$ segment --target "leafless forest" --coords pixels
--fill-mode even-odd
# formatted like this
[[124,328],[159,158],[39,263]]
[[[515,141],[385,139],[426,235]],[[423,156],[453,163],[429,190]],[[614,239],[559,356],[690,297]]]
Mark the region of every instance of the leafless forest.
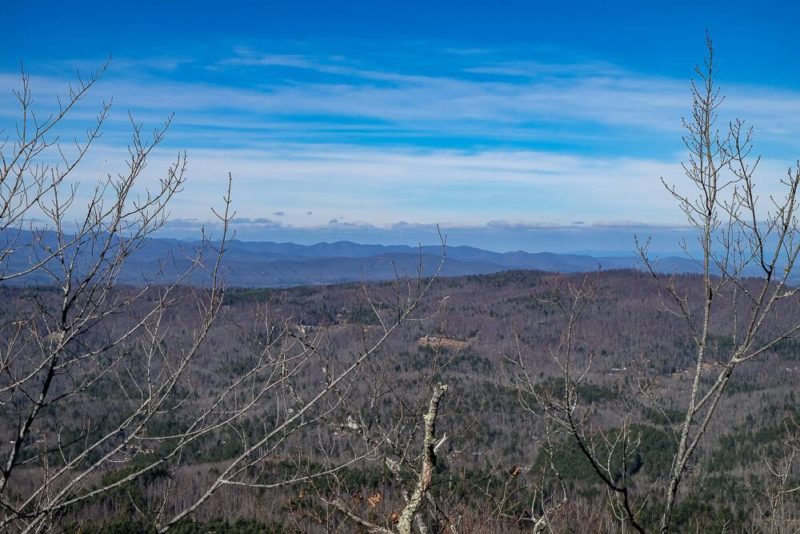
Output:
[[[533,395],[564,395],[560,369],[552,355],[562,347],[565,319],[554,301],[560,293],[585,283],[585,274],[568,277],[532,272],[509,272],[496,275],[438,280],[414,320],[404,323],[363,365],[271,443],[249,453],[235,479],[219,488],[182,528],[202,530],[223,520],[238,529],[302,531],[357,530],[348,513],[387,529],[404,506],[404,493],[412,490],[422,450],[423,417],[436,384],[448,384],[437,416],[437,459],[422,517],[437,530],[525,532],[548,509],[555,531],[618,530],[618,520],[606,503],[610,495],[568,434],[549,426]],[[112,484],[170,451],[172,429],[190,428],[196,417],[224,394],[231,381],[255,368],[269,345],[285,356],[269,364],[268,377],[243,384],[214,416],[238,415],[186,444],[179,455],[91,499],[81,500],[52,518],[59,527],[81,531],[104,530],[110,524],[133,531],[181,511],[209,489],[230,464],[301,408],[384,331],[373,309],[390,321],[397,287],[387,284],[364,287],[357,285],[281,290],[228,290],[219,317],[196,355],[191,369],[176,383],[173,404],[153,416],[146,435],[114,437],[83,462],[114,450],[107,463],[91,474],[72,497]],[[574,331],[574,366],[582,370],[574,392],[589,441],[608,458],[615,477],[622,477],[623,451],[605,440],[625,429],[630,435],[628,486],[644,525],[658,514],[654,494],[668,475],[683,405],[690,392],[693,362],[690,331],[664,307],[657,280],[643,273],[620,271],[591,276],[594,293]],[[719,412],[686,475],[687,490],[676,509],[676,529],[778,531],[793,528],[799,504],[789,491],[799,483],[792,470],[796,446],[798,347],[788,339],[735,374],[720,404]],[[127,362],[65,402],[52,404],[28,439],[10,484],[23,496],[96,437],[115,430],[144,385],[133,380],[137,369]],[[159,345],[164,352],[180,351],[197,326],[181,318],[195,315],[197,294],[181,288],[180,301],[167,315]],[[13,331],[19,312],[58,302],[60,295],[51,290],[3,289],[5,334]],[[80,343],[95,347],[129,326],[131,315],[145,314],[159,290],[153,288],[140,304],[109,322],[103,332],[88,332]],[[710,377],[733,342],[725,333],[711,334],[713,356],[704,364]],[[4,405],[3,444],[12,442],[18,429],[19,407]],[[676,281],[689,295],[701,292],[701,278],[689,275]],[[519,354],[535,385],[535,393],[520,387]],[[252,407],[253,390],[273,383],[272,390]],[[125,298],[136,290],[121,288],[115,298]]]

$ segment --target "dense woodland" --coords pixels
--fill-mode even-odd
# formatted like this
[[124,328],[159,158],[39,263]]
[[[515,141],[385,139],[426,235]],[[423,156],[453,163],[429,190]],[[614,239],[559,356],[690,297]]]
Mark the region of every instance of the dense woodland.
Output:
[[[565,434],[546,438],[542,414],[531,413],[515,362],[521,355],[541,391],[564,392],[555,358],[566,326],[556,300],[569,288],[584,284],[588,276],[515,271],[491,275],[437,279],[413,321],[405,322],[355,374],[297,426],[247,474],[254,484],[278,483],[276,487],[225,486],[190,518],[176,525],[176,531],[351,531],[359,528],[331,502],[337,502],[377,525],[388,525],[403,505],[402,489],[414,475],[413,459],[421,449],[421,416],[435,383],[448,384],[436,425],[447,438],[438,453],[429,509],[435,529],[481,532],[529,531],[541,498],[559,499],[562,480],[569,500],[552,517],[555,531],[617,530],[618,522],[603,503],[609,498],[588,461]],[[145,531],[155,516],[194,498],[224,466],[269,428],[319,390],[329,370],[352,359],[391,316],[398,287],[390,284],[302,287],[285,290],[227,289],[221,314],[196,357],[196,363],[179,384],[181,402],[158,416],[148,432],[163,436],[186,423],[252,362],[275,329],[292,325],[289,339],[315,345],[314,353],[256,409],[193,442],[182,451],[182,458],[63,513],[53,525],[68,531]],[[628,468],[643,524],[651,523],[657,513],[647,502],[648,491],[667,475],[692,363],[692,344],[687,327],[666,308],[659,280],[638,271],[616,271],[588,275],[595,289],[575,333],[575,366],[589,368],[576,393],[593,431],[613,436],[625,421],[638,438]],[[706,440],[688,472],[688,489],[678,501],[676,531],[771,531],[773,510],[770,500],[781,482],[769,467],[794,460],[797,410],[796,385],[800,369],[800,341],[786,339],[762,358],[737,369]],[[89,434],[112,429],[127,400],[119,393],[140,386],[129,372],[131,384],[120,385],[124,372],[105,376],[64,404],[52,404],[31,440],[51,444],[59,434],[62,448],[81,447]],[[46,289],[4,287],[0,320],[5,343],[23,310],[48,309],[60,293]],[[198,292],[183,288],[185,298],[164,318],[167,334],[159,341],[167,350],[184,342],[194,325],[190,321]],[[160,444],[141,441],[92,476],[109,483],[148,461]],[[81,344],[100,344],[117,329],[124,329],[138,311],[127,309],[101,330],[87,332]],[[21,414],[12,403],[2,405],[2,441],[12,441]],[[780,520],[793,526],[800,504],[793,493],[786,496]],[[700,276],[677,276],[677,284],[689,294],[702,290]],[[61,451],[30,446],[28,454],[47,454],[52,466],[58,465]],[[713,335],[715,350],[724,351],[732,342],[721,332]],[[404,465],[399,477],[386,467],[388,458]],[[313,475],[337,468],[320,477],[288,483],[299,474]],[[793,470],[783,487],[800,485]],[[24,467],[15,477],[37,477]],[[98,480],[88,481],[79,491],[89,491]]]

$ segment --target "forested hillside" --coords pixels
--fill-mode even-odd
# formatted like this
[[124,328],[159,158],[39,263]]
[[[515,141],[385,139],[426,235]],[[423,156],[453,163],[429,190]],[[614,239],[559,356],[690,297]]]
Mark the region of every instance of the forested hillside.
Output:
[[[438,450],[427,512],[439,529],[452,525],[473,532],[528,531],[539,513],[552,506],[555,530],[614,530],[615,519],[605,504],[607,492],[569,435],[553,430],[519,381],[520,356],[541,394],[563,395],[563,376],[554,357],[560,349],[566,323],[556,301],[583,284],[588,276],[514,271],[505,273],[437,280],[413,322],[406,322],[359,370],[266,450],[253,451],[235,485],[224,485],[200,510],[176,525],[177,531],[199,531],[229,525],[225,530],[323,531],[356,528],[341,509],[386,527],[404,506],[403,493],[411,488],[422,443],[421,419],[435,384],[447,384],[437,417],[437,438],[447,436]],[[268,290],[230,289],[225,295],[219,321],[212,328],[189,373],[180,379],[174,407],[154,415],[146,436],[138,436],[73,491],[86,492],[123,477],[169,449],[171,432],[186,428],[238,376],[251,368],[272,336],[285,326],[287,339],[314,347],[313,352],[286,358],[268,376],[285,373],[254,408],[208,432],[181,449],[180,456],[90,500],[76,504],[57,516],[59,529],[139,531],[157,517],[173,514],[204,492],[227,465],[316,394],[336,367],[345,366],[391,319],[397,286],[382,284]],[[635,438],[627,451],[599,439],[593,445],[611,456],[612,469],[627,469],[642,523],[650,523],[659,511],[647,502],[648,492],[658,487],[669,469],[683,403],[690,387],[692,356],[690,331],[664,307],[658,280],[633,270],[588,274],[595,289],[574,332],[574,367],[582,369],[575,400],[592,436],[618,437],[623,428]],[[793,493],[784,496],[779,510],[773,509],[776,491],[800,484],[791,470],[785,480],[771,472],[791,465],[796,451],[796,385],[800,368],[800,343],[789,338],[733,376],[708,435],[687,476],[688,489],[676,508],[676,530],[768,530],[780,512],[780,521],[794,520],[800,509]],[[97,379],[67,402],[48,405],[35,432],[27,440],[16,478],[37,480],[40,468],[55,469],[93,437],[114,429],[131,399],[145,385],[128,364]],[[4,336],[15,330],[20,310],[46,309],[59,301],[57,291],[2,288]],[[187,299],[163,318],[161,344],[165,350],[181,344],[192,328],[185,321],[195,302]],[[138,311],[134,307],[98,331],[87,331],[81,343],[93,347],[123,328]],[[12,442],[22,413],[13,403],[2,406],[2,443]],[[675,281],[687,294],[696,295],[703,287],[699,276],[683,276]],[[227,400],[229,411],[248,399],[255,382]],[[732,340],[716,331],[711,337],[715,351],[725,352]],[[68,389],[75,376],[67,372],[58,387]],[[83,461],[88,462],[111,445],[111,441]],[[795,311],[774,321],[792,321]],[[718,362],[709,358],[709,376]],[[567,499],[560,505],[562,483]],[[120,297],[136,289],[119,289]]]

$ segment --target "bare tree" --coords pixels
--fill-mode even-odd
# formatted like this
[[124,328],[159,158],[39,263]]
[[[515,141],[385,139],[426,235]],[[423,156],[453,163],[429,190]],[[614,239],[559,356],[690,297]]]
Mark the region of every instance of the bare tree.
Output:
[[[423,427],[423,437],[422,448],[419,458],[420,467],[416,471],[410,493],[406,488],[402,490],[405,503],[402,509],[394,514],[393,521],[396,525],[393,530],[376,524],[360,515],[339,498],[332,500],[323,498],[323,502],[344,514],[351,521],[372,533],[381,534],[390,534],[396,531],[399,534],[411,534],[415,523],[419,532],[424,533],[429,532],[420,510],[426,498],[433,503],[433,498],[430,494],[434,470],[437,463],[437,452],[447,439],[446,433],[441,439],[436,437],[436,425],[441,400],[448,388],[446,384],[436,384],[433,388],[427,409],[422,417]],[[383,460],[396,479],[398,487],[404,488],[402,470],[409,451],[403,451],[400,461],[386,455]]]
[[[85,194],[75,179],[79,165],[101,133],[111,107],[103,103],[94,126],[68,149],[56,134],[105,69],[99,72],[77,80],[56,112],[42,120],[33,111],[29,76],[22,74],[22,89],[15,93],[22,115],[12,138],[6,132],[0,150],[0,280],[58,288],[57,292],[40,290],[33,300],[19,299],[0,322],[0,433],[4,439],[0,447],[0,531],[48,532],[72,512],[150,477],[163,477],[160,497],[145,503],[130,496],[134,513],[161,532],[188,520],[218,492],[233,487],[277,488],[329,473],[277,474],[265,483],[263,474],[293,436],[316,423],[339,404],[322,402],[344,386],[414,312],[435,277],[398,278],[394,309],[381,315],[380,328],[363,335],[363,350],[334,361],[321,347],[322,332],[308,333],[289,319],[263,314],[262,322],[250,326],[221,324],[225,291],[222,266],[232,217],[230,176],[221,209],[212,211],[223,231],[220,236],[203,236],[204,246],[194,256],[166,259],[165,266],[179,271],[141,287],[124,287],[118,282],[126,263],[166,221],[168,204],[185,184],[187,155],[179,153],[152,191],[140,187],[150,155],[163,139],[170,120],[148,138],[135,121],[125,173],[105,176]],[[210,332],[219,327],[257,330],[257,340],[217,388],[210,389],[196,382],[209,358],[204,355]],[[235,453],[224,459],[206,485],[185,496],[176,493],[193,448],[225,431],[239,436]],[[293,384],[312,367],[324,369],[313,392],[299,393]],[[241,431],[246,416],[269,414],[269,422],[251,432]]]
[[[775,348],[779,343],[800,333],[800,322],[794,313],[799,293],[793,278],[800,246],[800,235],[797,216],[800,167],[791,167],[781,181],[783,196],[760,197],[756,182],[759,158],[753,156],[753,130],[740,120],[732,121],[724,131],[717,129],[718,110],[724,100],[714,82],[717,75],[713,45],[707,39],[708,55],[691,86],[692,114],[683,124],[686,131],[684,142],[689,156],[683,167],[691,192],[687,192],[661,179],[697,233],[697,247],[682,244],[687,255],[695,261],[701,273],[702,289],[697,295],[685,288],[677,277],[663,276],[647,252],[648,242],[636,243],[647,270],[662,283],[668,297],[665,311],[680,318],[686,326],[694,351],[692,366],[686,370],[690,383],[676,430],[671,467],[662,482],[636,497],[625,476],[628,460],[635,451],[639,437],[631,425],[636,415],[632,412],[621,415],[621,425],[613,431],[592,426],[580,401],[580,387],[587,375],[591,359],[576,368],[571,348],[578,317],[592,293],[585,287],[574,289],[560,306],[567,324],[561,346],[553,355],[562,373],[556,391],[544,389],[526,371],[522,358],[514,358],[518,387],[529,410],[573,440],[611,496],[611,509],[622,522],[639,532],[653,529],[664,533],[672,531],[675,508],[687,486],[687,474],[723,400],[735,369]],[[641,507],[646,502],[660,506],[658,526],[641,524]],[[714,342],[722,337],[732,340],[728,345]],[[633,406],[634,387],[626,391]],[[616,454],[623,465],[619,466],[612,461]]]
[[[785,189],[785,197],[760,199],[754,179],[760,159],[751,157],[753,130],[739,120],[730,123],[726,134],[716,130],[717,110],[723,100],[713,81],[716,75],[713,44],[708,38],[708,54],[704,69],[698,69],[699,82],[692,84],[692,118],[684,123],[687,133],[684,140],[690,156],[683,168],[698,197],[693,198],[664,183],[684,212],[689,223],[698,230],[703,280],[703,296],[700,315],[696,314],[683,294],[670,282],[666,285],[675,305],[673,311],[683,318],[691,332],[696,351],[691,389],[664,498],[665,507],[659,527],[661,532],[669,532],[675,503],[687,467],[715,414],[736,367],[759,356],[800,331],[800,320],[776,328],[774,321],[788,306],[796,305],[798,289],[791,284],[800,247],[797,216],[800,167],[790,168],[781,183]],[[733,344],[726,353],[714,349],[712,342],[715,327],[729,334]],[[719,324],[726,307],[734,313],[726,324]],[[705,365],[715,359],[719,367]],[[754,275],[759,279],[754,283],[747,279]],[[646,249],[642,247],[642,257],[647,259]],[[710,374],[710,385],[704,385]]]
[[[3,324],[7,341],[0,351],[2,405],[17,422],[10,440],[5,441],[0,489],[3,512],[0,528],[18,528],[24,531],[41,530],[48,519],[78,498],[76,492],[94,472],[134,441],[155,415],[165,407],[190,360],[212,325],[220,304],[219,260],[226,244],[223,235],[218,257],[209,266],[200,257],[190,270],[207,268],[212,285],[193,336],[179,355],[158,354],[159,324],[166,309],[178,299],[176,283],[160,289],[154,297],[150,288],[122,292],[114,290],[124,263],[165,220],[167,204],[185,183],[186,156],[179,154],[154,191],[136,192],[134,187],[143,173],[150,153],[162,141],[169,121],[147,141],[140,125],[134,123],[126,174],[108,175],[94,187],[83,207],[72,175],[99,136],[111,106],[103,104],[94,126],[68,151],[53,133],[97,81],[101,72],[79,80],[55,113],[40,121],[33,109],[28,75],[22,74],[22,88],[16,95],[22,115],[13,144],[6,137],[2,146],[0,185],[3,206],[0,221],[4,241],[0,257],[0,269],[4,282],[40,274],[43,282],[60,288],[60,294],[19,311],[18,320]],[[108,430],[97,435],[89,422],[80,447],[67,447],[51,415],[55,407],[72,402],[100,382],[108,380],[131,368],[127,346],[141,339],[145,333],[154,343],[142,351],[155,375],[142,376],[138,395],[122,388],[135,408],[120,417]],[[147,298],[155,298],[155,306],[132,319],[124,328],[110,331],[103,324]],[[46,221],[46,230],[32,225],[37,215]],[[227,229],[229,199],[220,218]],[[21,492],[18,485],[24,480],[31,490]],[[10,266],[28,262],[16,271]]]
[[780,442],[781,454],[779,458],[770,458],[765,455],[762,459],[767,475],[764,481],[753,480],[752,477],[746,481],[747,486],[750,491],[761,520],[757,526],[768,532],[777,534],[781,533],[796,532],[797,512],[791,501],[800,490],[797,478],[798,459],[800,458],[800,426],[795,420],[785,422],[785,436]]
[[564,328],[559,344],[549,349],[549,354],[558,369],[558,374],[550,384],[543,384],[531,373],[521,351],[507,360],[512,366],[511,376],[522,408],[535,419],[542,420],[543,426],[539,446],[549,460],[545,467],[559,483],[548,491],[540,481],[536,493],[540,497],[532,506],[531,514],[535,532],[542,532],[552,528],[551,521],[569,500],[564,482],[554,463],[554,458],[562,452],[559,437],[566,436],[587,460],[596,476],[608,488],[608,500],[613,513],[623,526],[630,525],[636,532],[645,532],[637,520],[638,508],[632,497],[629,486],[630,464],[635,456],[639,437],[631,428],[631,420],[625,416],[620,427],[613,432],[591,424],[590,413],[581,403],[580,388],[585,385],[593,362],[592,356],[582,359],[576,358],[576,331],[581,317],[595,290],[593,278],[587,275],[577,287],[556,279],[551,291],[552,298],[547,302],[555,307],[563,318]]

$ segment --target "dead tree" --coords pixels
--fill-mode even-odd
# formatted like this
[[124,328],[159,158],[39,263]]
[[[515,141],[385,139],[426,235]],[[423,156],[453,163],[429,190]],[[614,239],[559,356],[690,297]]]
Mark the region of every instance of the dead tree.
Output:
[[[441,438],[436,437],[436,424],[441,400],[448,388],[447,384],[436,384],[433,389],[427,410],[423,416],[423,434],[422,449],[419,459],[420,466],[416,473],[411,491],[403,488],[404,507],[394,515],[393,522],[395,522],[394,530],[376,524],[362,517],[341,499],[330,500],[322,497],[324,503],[342,513],[351,521],[361,526],[369,532],[377,534],[411,534],[415,524],[420,534],[428,531],[423,516],[419,512],[425,498],[432,499],[429,495],[435,467],[437,463],[437,452],[446,440],[446,435]],[[402,476],[400,463],[387,456],[384,460],[388,468],[395,476],[398,484],[402,487]]]

